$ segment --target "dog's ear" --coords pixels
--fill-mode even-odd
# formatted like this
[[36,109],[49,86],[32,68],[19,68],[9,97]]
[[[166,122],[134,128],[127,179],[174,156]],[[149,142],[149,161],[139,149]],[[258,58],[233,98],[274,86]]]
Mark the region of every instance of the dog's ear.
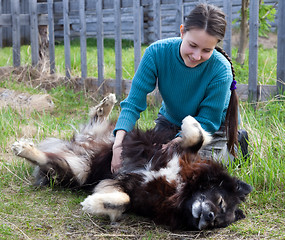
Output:
[[239,197],[243,202],[246,196],[247,195],[253,190],[252,186],[242,181],[238,180],[237,183],[236,189],[238,197]]

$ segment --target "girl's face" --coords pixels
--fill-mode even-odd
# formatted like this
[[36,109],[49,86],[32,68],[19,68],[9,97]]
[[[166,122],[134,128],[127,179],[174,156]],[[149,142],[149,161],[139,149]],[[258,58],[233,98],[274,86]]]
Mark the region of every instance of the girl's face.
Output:
[[186,32],[184,32],[184,25],[180,25],[180,30],[182,41],[182,43],[180,49],[180,53],[184,62],[187,67],[191,67],[191,68],[195,67],[199,64],[209,59],[211,56],[215,47],[218,42],[217,38],[210,35],[204,30],[198,29],[193,29]]

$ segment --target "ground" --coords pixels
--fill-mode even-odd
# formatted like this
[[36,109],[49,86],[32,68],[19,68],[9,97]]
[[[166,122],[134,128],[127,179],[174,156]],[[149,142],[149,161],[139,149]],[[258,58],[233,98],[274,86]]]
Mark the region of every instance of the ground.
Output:
[[[0,239],[181,239],[284,239],[284,203],[284,192],[280,194],[280,207],[270,203],[270,195],[263,197],[269,200],[260,207],[257,203],[258,192],[253,193],[242,207],[248,217],[226,228],[212,231],[186,232],[171,232],[166,227],[156,225],[151,221],[147,219],[128,214],[116,225],[110,225],[108,218],[98,218],[82,212],[80,203],[86,196],[85,192],[65,191],[54,187],[39,189],[32,187],[32,167],[21,159],[14,157],[8,147],[13,143],[13,139],[7,138],[6,149],[0,149]],[[49,89],[63,82],[55,75],[47,75],[43,77],[41,73],[26,67],[15,69],[8,67],[0,69],[0,78],[9,76],[18,81],[25,81],[39,87]],[[33,137],[39,134],[39,130],[31,124],[26,123],[19,126],[18,137]],[[264,47],[276,47],[276,34],[268,39],[259,38]],[[15,96],[13,91],[11,96],[12,104]],[[19,101],[17,105],[24,105],[25,101]],[[17,96],[21,96],[21,92],[17,92]],[[30,92],[29,96],[37,95]],[[0,93],[0,107],[1,105],[1,91]],[[2,101],[4,95],[2,90]],[[31,104],[27,109],[32,108]],[[33,118],[28,120],[32,122]],[[238,41],[236,37],[234,41]]]

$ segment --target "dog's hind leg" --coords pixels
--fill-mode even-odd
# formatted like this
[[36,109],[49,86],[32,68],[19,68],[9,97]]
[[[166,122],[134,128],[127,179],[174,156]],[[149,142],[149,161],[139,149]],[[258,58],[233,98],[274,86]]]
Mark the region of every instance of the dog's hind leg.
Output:
[[24,158],[33,163],[40,166],[43,165],[47,164],[48,160],[48,159],[45,153],[36,148],[33,142],[27,139],[22,139],[18,141],[17,141],[13,144],[11,148],[15,155]]
[[88,196],[81,204],[83,207],[83,211],[100,216],[101,215],[109,216],[112,223],[118,220],[126,209],[130,202],[130,196],[122,190],[121,187],[117,186],[117,180],[107,179],[102,181],[96,186],[93,194]]

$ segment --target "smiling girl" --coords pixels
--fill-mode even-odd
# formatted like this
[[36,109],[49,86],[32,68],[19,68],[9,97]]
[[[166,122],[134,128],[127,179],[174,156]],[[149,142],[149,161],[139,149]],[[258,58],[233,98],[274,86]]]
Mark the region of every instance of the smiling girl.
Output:
[[[204,157],[227,161],[227,157],[235,153],[234,146],[237,141],[237,112],[238,104],[232,67],[229,57],[216,45],[224,38],[226,26],[225,14],[217,7],[206,4],[200,4],[193,9],[180,27],[180,37],[160,40],[150,45],[146,50],[133,79],[131,89],[127,98],[121,102],[121,112],[114,131],[116,137],[113,149],[113,157],[111,167],[112,172],[118,171],[122,163],[121,154],[122,150],[121,144],[125,134],[133,129],[142,112],[147,108],[146,96],[155,89],[156,84],[163,99],[156,123],[155,130],[173,129],[173,135],[169,136],[170,144],[175,141],[180,141],[179,133],[182,121],[186,116],[191,115],[200,123],[203,129],[211,133],[214,139],[211,145],[199,153]],[[228,130],[228,139],[226,138],[225,129]]]

